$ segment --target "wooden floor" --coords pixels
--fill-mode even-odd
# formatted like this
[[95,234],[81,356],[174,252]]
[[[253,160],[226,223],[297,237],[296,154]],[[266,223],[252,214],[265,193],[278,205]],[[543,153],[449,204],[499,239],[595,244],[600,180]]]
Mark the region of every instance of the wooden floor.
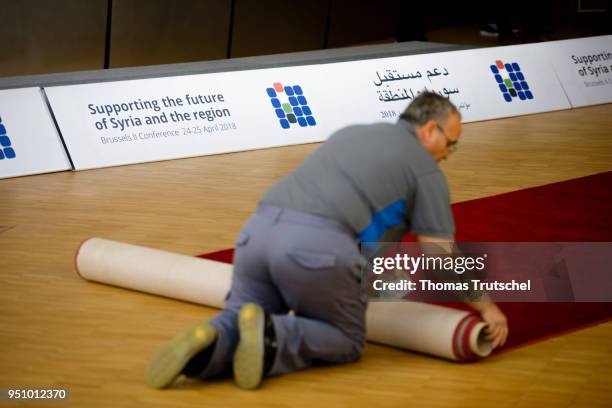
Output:
[[[196,254],[232,246],[233,239],[267,187],[299,163],[317,144],[76,172],[68,172],[0,180],[0,387],[66,386],[71,389],[71,406],[126,407],[197,407],[254,406],[343,407],[366,406],[389,407],[427,406],[444,407],[612,407],[612,322],[541,342],[474,364],[462,365],[375,345],[367,345],[364,358],[354,365],[312,369],[266,381],[261,391],[241,391],[228,380],[205,383],[185,383],[181,389],[158,391],[146,389],[143,379],[146,362],[161,342],[194,321],[213,317],[214,309],[82,281],[73,270],[73,255],[82,239],[96,236],[188,254]],[[457,153],[443,164],[455,202],[612,170],[612,104],[466,125]]]

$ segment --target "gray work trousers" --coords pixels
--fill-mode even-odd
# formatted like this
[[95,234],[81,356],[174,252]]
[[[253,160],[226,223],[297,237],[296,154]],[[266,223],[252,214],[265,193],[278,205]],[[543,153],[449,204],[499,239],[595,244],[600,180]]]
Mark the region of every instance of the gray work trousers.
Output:
[[310,366],[314,363],[348,363],[360,359],[365,339],[365,319],[366,303],[361,295],[359,279],[362,260],[355,236],[345,227],[336,221],[315,215],[261,204],[254,215],[249,219],[237,238],[231,289],[222,312],[211,321],[219,333],[210,362],[198,377],[202,379],[211,378],[230,371],[238,339],[237,315],[241,306],[248,302],[257,303],[270,313],[276,335],[277,353],[268,376],[292,372]]

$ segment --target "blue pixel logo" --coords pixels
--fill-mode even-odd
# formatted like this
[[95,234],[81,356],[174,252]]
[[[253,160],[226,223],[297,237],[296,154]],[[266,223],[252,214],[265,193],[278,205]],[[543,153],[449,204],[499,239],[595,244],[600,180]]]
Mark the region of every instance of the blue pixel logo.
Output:
[[7,134],[6,128],[2,122],[2,118],[0,116],[0,160],[9,159],[13,159],[17,156],[11,144],[11,140]]
[[284,86],[276,81],[271,88],[267,88],[266,91],[270,99],[272,106],[279,121],[280,125],[283,129],[288,129],[293,125],[297,124],[301,127],[316,126],[316,121],[309,106],[306,98],[303,94],[302,88],[298,85]]
[[521,100],[528,100],[535,99],[531,91],[523,73],[518,63],[505,63],[498,59],[493,66],[492,64],[490,68],[493,74],[505,101],[510,102],[517,98]]

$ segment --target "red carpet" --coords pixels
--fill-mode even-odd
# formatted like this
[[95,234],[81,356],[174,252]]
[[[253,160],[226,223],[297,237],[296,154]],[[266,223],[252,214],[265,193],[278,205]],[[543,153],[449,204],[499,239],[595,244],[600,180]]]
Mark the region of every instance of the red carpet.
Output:
[[[453,208],[457,229],[457,240],[465,242],[573,242],[612,241],[612,171],[547,185],[454,204]],[[507,344],[502,351],[607,321],[612,318],[612,303],[550,303],[499,303],[500,307],[509,319],[510,335]],[[233,248],[202,255],[199,257],[232,263]],[[462,304],[450,304],[445,306],[468,309]],[[405,240],[410,241],[411,237],[407,236]]]

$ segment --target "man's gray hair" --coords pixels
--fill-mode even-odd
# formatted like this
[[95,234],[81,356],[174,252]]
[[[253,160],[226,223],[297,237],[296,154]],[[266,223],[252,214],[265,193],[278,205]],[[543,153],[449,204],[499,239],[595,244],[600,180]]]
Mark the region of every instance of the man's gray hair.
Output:
[[458,110],[454,104],[447,98],[436,93],[427,91],[420,94],[411,102],[404,112],[400,115],[400,119],[406,120],[414,126],[421,126],[430,120],[434,120],[441,124],[445,123],[449,116],[455,113],[459,114]]

